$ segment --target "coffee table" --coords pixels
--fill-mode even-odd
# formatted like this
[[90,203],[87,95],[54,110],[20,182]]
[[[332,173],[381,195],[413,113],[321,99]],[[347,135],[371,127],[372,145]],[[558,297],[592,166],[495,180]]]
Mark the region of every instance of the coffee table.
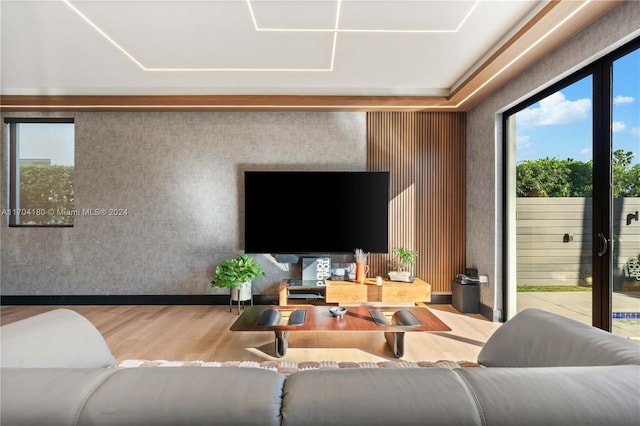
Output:
[[[246,309],[230,328],[231,331],[270,331],[275,333],[275,351],[277,358],[285,355],[287,350],[289,333],[295,331],[341,331],[384,332],[387,343],[397,358],[403,357],[404,352],[404,332],[433,331],[448,331],[452,330],[428,309],[423,307],[378,307],[368,306],[346,307],[347,313],[341,317],[334,317],[329,310],[330,306],[254,306]],[[298,325],[289,325],[289,319],[298,316],[304,316],[303,322]],[[382,313],[386,321],[377,324],[372,315],[380,315]],[[304,311],[304,313],[293,314],[296,311]]]

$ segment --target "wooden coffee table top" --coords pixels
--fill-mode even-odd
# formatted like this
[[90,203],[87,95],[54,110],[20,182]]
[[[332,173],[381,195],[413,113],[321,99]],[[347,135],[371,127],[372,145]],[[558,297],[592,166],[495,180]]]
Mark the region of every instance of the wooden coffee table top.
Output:
[[[334,331],[448,331],[452,330],[428,309],[423,307],[390,307],[362,306],[346,307],[347,311],[343,317],[334,317],[329,311],[330,306],[255,306],[247,308],[231,327],[231,331],[293,331],[297,330]],[[391,315],[395,312],[401,310],[409,311],[423,324],[419,326],[403,326],[393,325],[383,326],[377,325],[370,314],[371,309],[382,311],[391,324]],[[281,325],[267,326],[257,325],[262,312],[269,309],[279,310],[282,315]],[[287,325],[289,315],[296,309],[306,310],[306,317],[303,325]]]

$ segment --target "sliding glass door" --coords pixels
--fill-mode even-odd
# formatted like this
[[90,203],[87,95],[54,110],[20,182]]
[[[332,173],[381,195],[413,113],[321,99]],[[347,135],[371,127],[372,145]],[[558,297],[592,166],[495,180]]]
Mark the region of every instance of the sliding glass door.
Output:
[[632,338],[640,338],[640,221],[636,221],[640,202],[640,41],[637,39],[504,113],[503,129],[505,148],[505,240],[505,295],[506,319],[528,307],[539,307]]
[[640,49],[636,49],[614,61],[612,68],[612,179],[612,245],[611,249],[613,282],[612,297],[612,332],[626,337],[640,339],[640,219],[638,211],[640,211]]
[[511,294],[515,299],[515,312],[534,307],[567,316],[588,324],[592,323],[592,240],[593,138],[592,131],[593,77],[589,75],[550,94],[539,101],[509,116],[508,120],[509,136],[515,140],[515,174],[514,178],[515,230],[514,234],[516,285]]

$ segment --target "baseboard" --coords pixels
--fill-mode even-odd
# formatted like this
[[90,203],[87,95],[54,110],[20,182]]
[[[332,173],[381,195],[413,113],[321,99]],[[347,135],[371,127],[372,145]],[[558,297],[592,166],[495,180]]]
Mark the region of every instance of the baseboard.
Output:
[[480,306],[480,314],[482,315],[489,320],[493,322],[501,322],[503,321],[502,310],[494,309],[481,303]]
[[[229,305],[229,295],[39,295],[35,296],[19,295],[11,296],[5,295],[0,297],[0,305]],[[278,305],[278,295],[253,295],[254,304],[261,305]],[[451,304],[451,294],[431,294],[431,301],[426,304]]]
[[426,304],[451,304],[452,302],[452,296],[450,293],[434,294],[432,292],[431,297],[431,301]]
[[[0,305],[229,305],[229,295],[48,295],[26,296],[21,295],[11,296],[5,295],[0,297]],[[254,295],[254,304],[265,305],[277,304],[278,297],[266,295]]]

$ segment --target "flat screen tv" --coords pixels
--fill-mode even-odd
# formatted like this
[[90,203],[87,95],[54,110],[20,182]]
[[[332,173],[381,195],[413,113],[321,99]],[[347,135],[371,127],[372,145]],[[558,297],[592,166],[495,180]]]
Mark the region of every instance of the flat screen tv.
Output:
[[389,172],[294,172],[272,171],[246,171],[244,175],[245,195],[245,253],[322,253],[335,254],[352,253],[357,248],[374,253],[388,253]]

